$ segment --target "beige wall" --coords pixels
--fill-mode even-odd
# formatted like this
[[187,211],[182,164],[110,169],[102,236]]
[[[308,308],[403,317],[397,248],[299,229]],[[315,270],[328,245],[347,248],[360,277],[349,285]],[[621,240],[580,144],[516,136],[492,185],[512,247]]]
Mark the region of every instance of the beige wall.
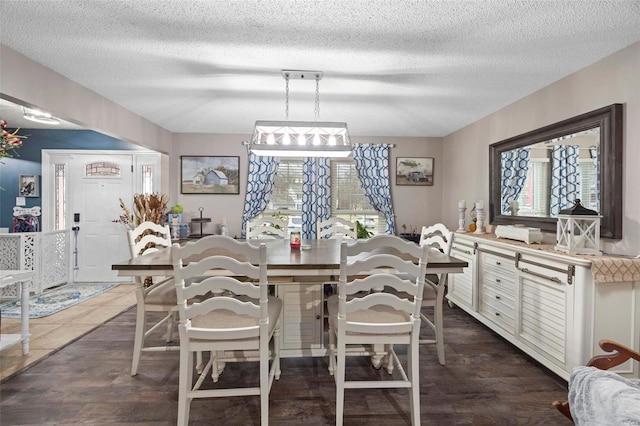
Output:
[[489,160],[488,145],[552,123],[615,103],[622,103],[624,107],[624,119],[623,239],[619,241],[606,240],[603,249],[609,252],[639,254],[640,250],[640,199],[636,185],[640,180],[640,169],[637,164],[640,153],[640,73],[640,43],[637,43],[546,87],[480,120],[445,137],[443,146],[444,176],[442,219],[449,227],[457,228],[457,211],[458,199],[475,200],[483,199],[487,204],[489,192],[488,164]]
[[[247,152],[241,141],[250,139],[250,135],[208,134],[174,134],[174,150],[170,161],[171,179],[171,204],[179,203],[185,207],[185,212],[190,216],[198,216],[200,207],[204,207],[204,216],[212,218],[212,224],[205,228],[205,232],[217,232],[221,218],[226,218],[231,235],[240,235],[241,231],[242,215],[246,190],[246,176],[248,164]],[[439,204],[442,197],[442,138],[357,137],[352,137],[354,143],[389,143],[397,145],[391,150],[391,187],[398,227],[404,223],[408,226],[414,225],[418,228],[424,224],[439,221],[441,213]],[[180,155],[228,155],[240,157],[240,195],[205,195],[179,194]],[[396,157],[433,157],[435,162],[434,171],[434,185],[429,187],[395,186],[395,171]],[[254,123],[248,121],[247,125],[250,130]]]
[[172,136],[170,132],[133,113],[92,91],[0,44],[0,93],[11,100],[20,104],[41,108],[64,120],[81,125],[88,129],[93,130],[158,151],[170,154]]

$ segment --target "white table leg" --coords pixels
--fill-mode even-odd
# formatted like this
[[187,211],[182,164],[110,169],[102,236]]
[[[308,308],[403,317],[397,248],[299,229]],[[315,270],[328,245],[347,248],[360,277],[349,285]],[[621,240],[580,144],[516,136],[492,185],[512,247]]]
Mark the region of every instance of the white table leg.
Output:
[[29,343],[30,339],[29,326],[29,289],[26,280],[19,283],[21,287],[21,324],[22,346],[23,355],[27,355],[29,352]]

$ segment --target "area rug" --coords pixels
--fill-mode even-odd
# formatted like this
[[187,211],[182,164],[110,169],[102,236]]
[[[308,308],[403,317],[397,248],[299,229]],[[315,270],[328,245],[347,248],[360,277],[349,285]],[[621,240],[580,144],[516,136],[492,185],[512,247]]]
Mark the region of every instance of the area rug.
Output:
[[[91,298],[103,293],[117,286],[119,283],[98,283],[82,284],[75,283],[71,284],[66,284],[57,288],[46,290],[41,294],[30,297],[29,318],[39,318],[51,315]],[[20,318],[21,305],[20,300],[14,300],[0,305],[1,316],[7,318]]]

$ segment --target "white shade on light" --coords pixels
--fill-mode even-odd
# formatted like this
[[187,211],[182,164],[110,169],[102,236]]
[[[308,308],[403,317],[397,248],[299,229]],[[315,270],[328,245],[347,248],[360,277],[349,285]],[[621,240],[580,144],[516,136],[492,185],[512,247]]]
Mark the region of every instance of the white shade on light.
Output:
[[[347,157],[351,155],[352,149],[346,123],[338,122],[323,122],[275,121],[256,121],[252,140],[244,143],[256,155],[287,157]],[[296,138],[296,144],[291,144],[291,135]]]

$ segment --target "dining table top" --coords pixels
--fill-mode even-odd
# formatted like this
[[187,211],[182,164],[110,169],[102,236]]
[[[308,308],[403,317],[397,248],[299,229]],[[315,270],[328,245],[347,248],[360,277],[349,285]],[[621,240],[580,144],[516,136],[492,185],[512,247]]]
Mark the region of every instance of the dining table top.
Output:
[[[325,272],[338,273],[340,266],[340,239],[317,239],[303,240],[300,248],[291,248],[289,240],[273,240],[250,240],[256,244],[265,243],[267,247],[267,258],[268,270],[293,270],[298,271],[321,270]],[[170,247],[113,264],[111,270],[117,270],[120,275],[133,275],[145,273],[151,275],[166,273],[173,270]],[[427,272],[433,273],[448,272],[461,272],[464,267],[469,266],[466,261],[442,253],[435,249],[430,251],[428,259]],[[211,249],[196,256],[184,260],[186,263],[216,254],[224,254],[221,250]],[[238,259],[242,261],[249,259]]]

